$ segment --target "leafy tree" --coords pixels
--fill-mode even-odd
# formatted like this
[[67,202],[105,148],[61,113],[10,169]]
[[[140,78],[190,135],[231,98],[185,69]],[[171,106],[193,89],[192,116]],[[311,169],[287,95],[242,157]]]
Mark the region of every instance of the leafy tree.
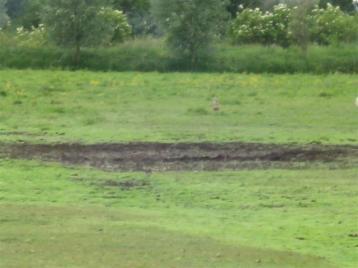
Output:
[[150,8],[150,0],[113,0],[112,2],[114,7],[122,10],[126,13],[137,12],[149,12]]
[[30,30],[33,26],[36,27],[41,23],[41,14],[43,8],[49,0],[8,0],[6,5],[8,12],[9,17],[14,21],[16,25],[20,25],[25,27],[26,29]]
[[7,11],[6,13],[6,8],[5,3],[6,5],[6,0],[0,0],[0,28],[2,28],[7,24],[8,20]]
[[260,7],[262,3],[262,0],[230,0],[228,5],[227,8],[230,13],[233,16],[231,17],[236,17],[237,12],[240,11],[240,8],[253,8]]
[[18,20],[18,23],[25,27],[25,28],[30,29],[34,26],[34,27],[38,27],[41,22],[41,14],[45,5],[47,0],[26,0],[24,3],[22,13]]
[[357,17],[348,14],[344,12],[337,6],[328,5],[326,8],[318,8],[314,9],[312,13],[313,26],[311,30],[313,39],[313,41],[322,45],[337,44],[343,42],[355,42],[358,37],[358,25],[356,19]]
[[334,6],[339,6],[341,10],[349,12],[354,11],[354,7],[353,2],[352,0],[320,0],[319,5],[321,6],[319,7],[325,8],[327,5],[327,3],[331,3]]
[[113,39],[115,31],[118,30],[116,23],[107,23],[110,18],[111,11],[116,12],[109,7],[105,7],[103,1],[97,0],[51,0],[51,2],[45,9],[44,18],[45,24],[48,28],[49,34],[56,44],[65,47],[70,47],[74,49],[74,61],[77,66],[80,62],[81,47],[88,46],[95,46],[109,44]]
[[167,43],[174,53],[182,59],[188,60],[192,68],[195,68],[203,55],[207,56],[212,43],[219,35],[223,23],[227,14],[226,7],[226,2],[221,0],[158,0],[154,2],[154,13],[167,33]]
[[6,3],[7,12],[10,18],[12,19],[16,18],[22,14],[23,9],[24,5],[27,0],[7,0]]
[[128,20],[132,27],[134,35],[155,34],[157,33],[157,27],[150,11],[151,7],[151,0],[112,0],[114,8],[119,9],[124,11],[128,18]]
[[290,24],[290,30],[292,37],[293,42],[297,44],[302,50],[302,51],[306,52],[310,42],[311,34],[310,35],[311,22],[310,13],[314,6],[315,2],[312,0],[303,0],[298,6],[293,9],[292,18]]

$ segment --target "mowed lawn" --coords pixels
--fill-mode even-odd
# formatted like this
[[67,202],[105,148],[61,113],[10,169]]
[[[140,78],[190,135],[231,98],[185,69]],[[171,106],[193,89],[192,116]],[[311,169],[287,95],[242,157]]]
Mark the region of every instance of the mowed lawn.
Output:
[[323,267],[356,267],[358,259],[357,252],[357,177],[358,169],[333,170],[324,167],[314,170],[272,170],[228,172],[205,172],[155,173],[148,175],[140,173],[109,173],[83,168],[66,168],[53,164],[43,164],[36,162],[1,160],[0,168],[0,267],[244,267]]
[[[358,76],[336,74],[323,76],[313,75],[248,75],[242,74],[130,73],[107,73],[51,71],[26,71],[4,70],[0,72],[0,142],[28,141],[37,143],[60,142],[79,142],[88,143],[111,142],[146,141],[179,142],[186,141],[198,142],[203,141],[221,142],[226,141],[241,141],[275,143],[309,143],[358,144],[358,108],[354,106],[358,85]],[[211,103],[214,96],[218,97],[221,106],[219,112],[213,112]]]

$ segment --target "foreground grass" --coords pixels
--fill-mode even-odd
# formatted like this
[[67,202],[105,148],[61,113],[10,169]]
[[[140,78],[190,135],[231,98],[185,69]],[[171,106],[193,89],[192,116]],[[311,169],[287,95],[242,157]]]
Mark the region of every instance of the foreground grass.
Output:
[[[308,143],[312,142],[344,144],[358,144],[357,116],[358,110],[354,105],[358,84],[358,77],[353,75],[331,75],[327,76],[305,75],[249,75],[227,74],[206,74],[110,73],[74,72],[52,71],[0,71],[0,142],[30,141],[39,143],[50,142],[83,142],[87,143],[106,142],[151,141],[173,142],[192,141],[241,141],[275,143]],[[214,96],[218,96],[221,103],[221,111],[216,113],[211,110],[211,103]]]
[[156,173],[149,175],[138,173],[109,173],[81,168],[65,168],[55,165],[47,165],[34,162],[1,160],[0,165],[0,267],[116,267],[354,267],[358,260],[356,255],[357,209],[354,205],[357,195],[357,169],[333,170],[322,168],[318,170],[279,170],[197,173]]

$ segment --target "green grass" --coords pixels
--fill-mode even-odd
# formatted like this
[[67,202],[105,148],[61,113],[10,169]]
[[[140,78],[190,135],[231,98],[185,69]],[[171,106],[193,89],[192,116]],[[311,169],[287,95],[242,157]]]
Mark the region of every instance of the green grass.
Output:
[[[26,141],[39,143],[58,142],[81,142],[85,143],[147,141],[176,142],[191,141],[195,142],[210,141],[216,142],[229,141],[241,141],[275,143],[308,143],[312,142],[338,144],[358,144],[358,135],[357,122],[358,110],[354,103],[357,96],[358,77],[354,75],[333,74],[328,76],[322,75],[286,75],[206,74],[173,73],[169,74],[149,73],[108,73],[49,71],[25,71],[3,70],[0,74],[0,142]],[[218,96],[221,104],[221,111],[217,113],[212,111],[211,103],[214,96]]]
[[[262,267],[353,268],[358,261],[357,256],[357,168],[333,169],[322,163],[314,169],[290,170],[276,169],[211,172],[123,173],[113,173],[78,167],[62,167],[56,164],[0,159],[0,267],[234,267],[253,268]],[[303,74],[287,75],[152,73],[96,73],[85,71],[73,72],[61,71],[1,70],[0,75],[0,143],[22,142],[41,143],[66,142],[97,143],[145,141],[162,142],[225,142],[234,141],[276,143],[291,143],[358,144],[357,109],[354,104],[357,95],[358,77],[353,75],[333,74],[328,76]],[[215,95],[220,101],[222,109],[218,112],[212,111],[211,102]]]
[[[333,170],[322,168],[315,170],[268,170],[264,171],[155,173],[149,176],[141,173],[109,173],[82,168],[66,168],[53,164],[42,164],[35,162],[0,160],[0,267],[222,267],[355,267],[357,260],[357,238],[349,236],[357,232],[357,179],[357,169]],[[141,187],[125,188],[119,182],[141,181]],[[110,180],[119,184],[114,187],[105,185]]]

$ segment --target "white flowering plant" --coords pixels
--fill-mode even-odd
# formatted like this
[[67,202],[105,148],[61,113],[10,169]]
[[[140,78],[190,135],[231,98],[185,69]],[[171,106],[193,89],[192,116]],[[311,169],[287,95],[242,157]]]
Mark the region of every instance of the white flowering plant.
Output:
[[[233,42],[237,44],[244,44],[257,43],[267,45],[274,44],[286,47],[295,43],[290,27],[294,12],[297,7],[289,7],[283,3],[275,6],[271,12],[264,12],[258,8],[254,9],[247,8],[239,11],[236,18],[232,22],[230,30],[230,36]],[[310,41],[325,45],[340,42],[354,42],[358,37],[358,16],[345,13],[339,8],[328,4],[326,8],[315,7],[311,12],[308,12],[302,20],[308,22],[310,35],[311,37]],[[354,0],[358,4],[358,0]]]
[[290,8],[283,4],[279,5],[275,6],[272,12],[264,12],[258,8],[254,9],[247,8],[238,13],[236,19],[232,22],[230,33],[234,42],[239,44],[246,43],[276,44],[286,47],[289,45],[288,25],[290,20],[291,12]]
[[352,42],[358,39],[358,22],[356,17],[347,14],[340,9],[340,7],[327,4],[327,8],[320,8],[316,7],[312,12],[311,18],[313,22],[312,24],[313,26],[311,30],[312,41],[322,45],[328,45],[333,43],[348,42]]
[[127,18],[123,11],[117,10],[107,7],[102,7],[99,11],[99,16],[102,17],[105,22],[102,27],[106,27],[110,28],[109,31],[113,34],[110,38],[109,43],[119,43],[124,41],[130,37],[132,32],[132,29],[128,22]]
[[46,28],[44,24],[39,24],[38,28],[33,26],[30,30],[25,29],[24,27],[20,27],[16,28],[15,40],[17,46],[28,47],[42,47],[48,44],[48,40]]

